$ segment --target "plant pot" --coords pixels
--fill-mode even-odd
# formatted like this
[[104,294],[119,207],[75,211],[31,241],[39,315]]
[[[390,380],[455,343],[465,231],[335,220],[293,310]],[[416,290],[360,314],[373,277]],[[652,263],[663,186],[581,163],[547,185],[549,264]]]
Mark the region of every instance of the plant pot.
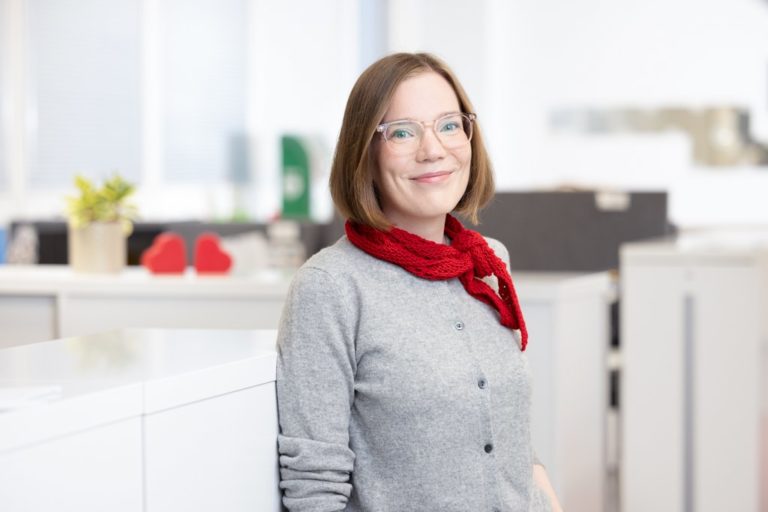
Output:
[[94,222],[84,227],[77,228],[69,227],[68,236],[68,254],[70,267],[76,272],[89,273],[119,273],[126,266],[127,245],[126,238],[122,226],[119,222]]

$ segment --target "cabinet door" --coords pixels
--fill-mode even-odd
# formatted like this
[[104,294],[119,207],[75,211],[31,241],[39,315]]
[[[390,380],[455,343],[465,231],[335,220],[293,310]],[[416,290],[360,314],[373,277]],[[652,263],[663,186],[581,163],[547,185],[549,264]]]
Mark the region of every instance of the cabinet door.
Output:
[[146,295],[132,296],[122,294],[108,295],[101,294],[74,293],[62,296],[58,305],[61,322],[61,336],[70,336],[86,334],[121,328],[185,328],[208,329],[277,329],[284,299],[281,295],[242,298],[167,296]]
[[233,512],[278,512],[280,508],[277,451],[277,414],[274,382],[253,387],[145,416],[146,498],[147,510],[154,512],[206,512],[219,510]]
[[620,476],[622,512],[682,512],[684,483],[683,449],[684,389],[683,371],[684,365],[684,312],[685,270],[681,267],[669,266],[624,265],[621,276],[621,315],[622,371],[621,403],[622,443]]
[[605,364],[605,354],[608,343],[608,299],[611,283],[607,274],[554,279],[528,275],[517,282],[527,325],[532,337],[527,353],[533,381],[531,413],[531,436],[534,449],[546,468],[550,479],[564,507],[569,510],[602,511],[604,507],[604,485],[606,474],[604,451],[607,398]]
[[556,443],[557,463],[560,479],[560,497],[565,510],[602,512],[605,508],[606,459],[605,455],[608,397],[606,363],[606,354],[609,343],[609,306],[608,301],[609,283],[607,277],[603,282],[596,280],[588,290],[569,290],[568,285],[564,286],[556,305],[556,345],[553,356],[556,394],[555,423],[557,430]]
[[558,426],[555,410],[556,403],[554,365],[555,357],[555,327],[554,300],[530,300],[522,299],[521,307],[524,312],[527,326],[530,333],[535,333],[526,352],[532,377],[531,418],[531,438],[533,447],[538,457],[546,467],[553,485],[558,492],[562,491],[560,474],[555,446]]
[[0,454],[0,510],[7,512],[48,511],[67,512],[139,512],[143,511],[142,494],[142,464],[141,421],[137,418],[111,424],[24,448]]
[[52,295],[1,295],[0,300],[0,349],[24,344],[51,340],[57,338],[56,298]]
[[665,511],[720,512],[724,510],[757,511],[759,499],[760,407],[760,300],[757,268],[746,262],[689,265],[627,265],[622,270],[623,443],[622,462],[622,501],[624,512]]
[[732,266],[707,265],[691,267],[691,309],[694,345],[692,357],[695,362],[692,378],[693,420],[689,443],[693,448],[689,462],[692,482],[693,509],[699,512],[720,512],[726,510],[757,511],[759,506],[760,402],[761,341],[759,331],[760,300],[756,267],[750,265]]

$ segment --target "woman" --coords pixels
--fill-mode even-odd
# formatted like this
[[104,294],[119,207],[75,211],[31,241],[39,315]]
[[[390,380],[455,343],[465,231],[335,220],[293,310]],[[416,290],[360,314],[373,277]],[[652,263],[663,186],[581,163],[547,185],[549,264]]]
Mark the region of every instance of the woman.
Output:
[[500,243],[465,229],[449,212],[457,211],[477,223],[477,212],[494,194],[491,168],[470,102],[457,79],[443,62],[428,54],[394,54],[375,62],[361,75],[349,96],[332,169],[331,192],[338,210],[348,219],[345,237],[308,260],[293,280],[279,329],[277,389],[281,432],[278,439],[283,502],[290,511],[365,511],[516,512],[560,510],[544,470],[534,459],[529,430],[530,384],[524,349],[528,337],[506,265],[507,251]]

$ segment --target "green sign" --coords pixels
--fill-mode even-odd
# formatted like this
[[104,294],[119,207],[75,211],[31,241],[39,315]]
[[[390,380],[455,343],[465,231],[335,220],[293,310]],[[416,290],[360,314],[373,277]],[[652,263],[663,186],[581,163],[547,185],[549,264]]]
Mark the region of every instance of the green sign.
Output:
[[281,138],[282,152],[283,206],[282,211],[282,218],[306,219],[310,218],[310,160],[308,152],[308,147],[300,137],[286,135]]

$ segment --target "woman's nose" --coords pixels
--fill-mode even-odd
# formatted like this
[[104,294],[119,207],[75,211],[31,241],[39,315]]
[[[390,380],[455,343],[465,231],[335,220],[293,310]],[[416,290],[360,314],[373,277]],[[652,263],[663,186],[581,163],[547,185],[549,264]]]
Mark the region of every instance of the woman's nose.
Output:
[[424,131],[417,154],[418,160],[425,160],[429,161],[438,159],[444,157],[446,153],[446,149],[441,142],[432,128],[426,128]]

